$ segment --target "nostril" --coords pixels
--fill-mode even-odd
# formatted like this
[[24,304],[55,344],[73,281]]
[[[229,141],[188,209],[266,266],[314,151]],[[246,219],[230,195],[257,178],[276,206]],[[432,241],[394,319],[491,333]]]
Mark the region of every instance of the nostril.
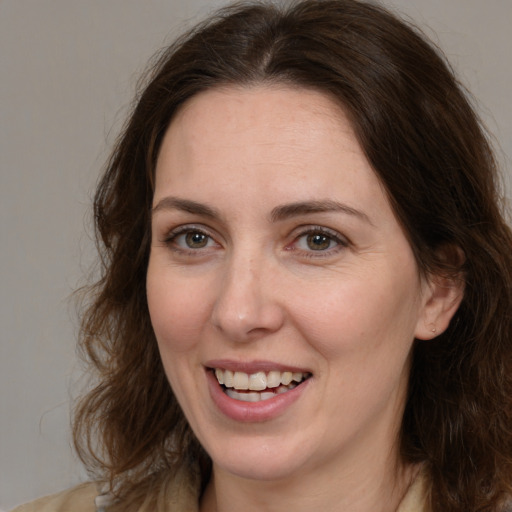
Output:
[[266,334],[275,332],[282,326],[284,316],[277,306],[271,303],[255,303],[250,306],[239,304],[232,305],[229,309],[225,304],[217,305],[212,313],[211,320],[216,329],[223,333],[234,341],[244,342],[253,340],[266,335]]
[[[271,263],[265,260],[262,254],[259,258],[256,254],[257,249],[253,247],[245,247],[242,251],[239,247],[230,261],[229,266],[219,278],[218,292],[211,311],[211,321],[216,328],[234,341],[249,341],[279,329],[283,322],[283,312],[279,306],[273,281],[274,276],[269,277],[269,270]],[[260,272],[259,268],[265,270]]]

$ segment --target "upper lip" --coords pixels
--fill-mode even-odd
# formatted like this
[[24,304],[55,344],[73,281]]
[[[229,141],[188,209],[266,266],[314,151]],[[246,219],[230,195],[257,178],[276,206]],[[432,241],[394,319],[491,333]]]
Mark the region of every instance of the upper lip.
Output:
[[267,372],[274,371],[300,373],[311,373],[311,370],[305,368],[277,362],[263,360],[245,361],[238,361],[227,359],[219,359],[217,360],[211,360],[204,363],[204,367],[211,369],[218,369],[229,370],[233,372],[243,372],[249,374],[253,374],[259,372]]

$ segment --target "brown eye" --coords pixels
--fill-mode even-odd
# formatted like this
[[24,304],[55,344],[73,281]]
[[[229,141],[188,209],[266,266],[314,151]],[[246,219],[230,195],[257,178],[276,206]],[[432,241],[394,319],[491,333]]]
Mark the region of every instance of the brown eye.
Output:
[[184,228],[180,228],[178,232],[171,233],[165,242],[168,245],[179,250],[192,251],[199,251],[203,249],[211,249],[219,246],[211,236],[200,230],[186,227]]
[[306,238],[306,243],[308,248],[314,251],[322,251],[330,248],[334,242],[331,237],[320,233],[308,234]]
[[323,256],[334,255],[340,250],[348,246],[347,240],[337,232],[324,227],[319,226],[317,227],[312,227],[303,231],[293,242],[292,248],[299,251],[305,256]]
[[205,247],[208,245],[209,237],[205,234],[200,232],[194,231],[190,231],[185,234],[184,238],[185,243],[188,248],[195,249],[200,249]]

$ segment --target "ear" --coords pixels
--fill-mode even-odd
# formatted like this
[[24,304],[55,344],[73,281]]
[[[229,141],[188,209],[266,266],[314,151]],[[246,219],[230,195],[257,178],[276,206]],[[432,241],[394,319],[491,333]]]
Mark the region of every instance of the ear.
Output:
[[[423,340],[429,340],[434,338],[441,334],[447,329],[452,318],[456,312],[463,298],[465,285],[462,270],[459,273],[431,275],[425,279],[424,293],[422,310],[419,316],[415,334],[415,338]],[[438,253],[439,259],[445,263],[449,262],[452,268],[461,268],[464,258],[464,256],[461,249],[450,247],[452,248],[445,248]]]

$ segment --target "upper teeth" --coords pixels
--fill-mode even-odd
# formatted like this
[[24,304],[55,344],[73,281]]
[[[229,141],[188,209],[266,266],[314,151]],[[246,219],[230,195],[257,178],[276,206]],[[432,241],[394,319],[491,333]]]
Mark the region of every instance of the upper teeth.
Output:
[[300,382],[309,375],[307,373],[286,371],[285,372],[273,371],[266,373],[262,371],[253,374],[249,374],[242,372],[234,372],[217,368],[214,372],[219,383],[229,388],[234,388],[240,390],[246,390],[261,391],[267,388],[276,388],[282,385],[288,386],[292,381],[296,382]]

